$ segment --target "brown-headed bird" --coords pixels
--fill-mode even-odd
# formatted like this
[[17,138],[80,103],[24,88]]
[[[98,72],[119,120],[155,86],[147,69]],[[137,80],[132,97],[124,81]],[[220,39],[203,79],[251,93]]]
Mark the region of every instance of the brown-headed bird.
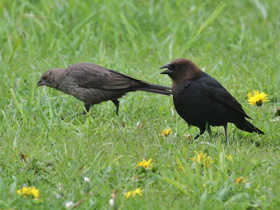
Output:
[[206,128],[210,130],[210,126],[223,126],[225,131],[225,141],[227,142],[228,139],[227,134],[227,123],[233,123],[240,129],[251,133],[255,132],[259,134],[265,134],[263,132],[245,119],[247,118],[251,119],[242,108],[241,104],[221,85],[218,81],[202,71],[191,61],[183,58],[175,60],[168,64],[161,67],[161,69],[166,68],[161,74],[167,74],[172,80],[172,89],[173,101],[177,112],[188,124],[196,126],[200,129],[200,133],[194,138],[196,139],[205,132]]
[[84,102],[85,111],[81,114],[86,114],[92,105],[110,100],[116,105],[116,113],[118,116],[119,106],[119,98],[129,92],[138,90],[165,95],[171,95],[170,87],[152,84],[142,81],[133,78],[115,71],[107,69],[98,65],[91,63],[78,63],[72,65],[65,69],[56,68],[46,71],[41,77],[37,85],[38,86],[46,86],[51,87],[70,95]]

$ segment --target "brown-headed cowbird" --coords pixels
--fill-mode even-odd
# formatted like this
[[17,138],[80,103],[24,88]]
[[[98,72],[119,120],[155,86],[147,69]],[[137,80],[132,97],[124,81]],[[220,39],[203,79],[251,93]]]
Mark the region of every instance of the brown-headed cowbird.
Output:
[[240,129],[251,133],[255,132],[259,134],[265,134],[262,131],[246,120],[246,118],[251,119],[242,108],[241,104],[221,85],[218,81],[202,71],[191,61],[183,58],[181,58],[173,61],[169,64],[162,66],[161,69],[168,68],[160,74],[167,74],[172,80],[172,92],[174,105],[179,115],[190,125],[196,126],[200,129],[200,133],[195,138],[195,139],[205,132],[206,128],[210,130],[210,126],[224,126],[226,141],[227,143],[227,123],[233,123]]
[[46,86],[51,87],[73,96],[78,99],[84,102],[85,109],[83,114],[87,113],[92,105],[105,101],[111,100],[116,105],[116,113],[118,116],[119,104],[118,98],[120,98],[124,95],[129,92],[138,90],[165,95],[171,95],[171,88],[159,85],[151,84],[133,78],[115,71],[107,69],[98,65],[91,63],[78,63],[72,65],[65,69],[56,68],[46,71],[41,77],[37,85],[38,86]]

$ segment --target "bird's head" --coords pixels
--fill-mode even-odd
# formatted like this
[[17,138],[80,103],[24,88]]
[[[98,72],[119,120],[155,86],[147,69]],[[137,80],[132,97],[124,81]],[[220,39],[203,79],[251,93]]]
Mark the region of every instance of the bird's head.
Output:
[[57,68],[55,69],[51,69],[45,72],[41,77],[38,83],[37,82],[37,86],[46,86],[54,88],[57,88],[61,79],[62,74],[64,69]]
[[201,72],[199,68],[191,61],[183,58],[180,58],[173,61],[172,62],[161,67],[160,69],[168,69],[160,73],[162,74],[166,74],[174,81],[180,80],[183,79],[190,79],[194,77]]

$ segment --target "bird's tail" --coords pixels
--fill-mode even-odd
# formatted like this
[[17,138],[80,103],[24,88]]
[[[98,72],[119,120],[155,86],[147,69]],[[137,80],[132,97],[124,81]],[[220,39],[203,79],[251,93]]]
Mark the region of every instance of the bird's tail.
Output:
[[250,133],[255,132],[259,134],[264,134],[264,132],[259,129],[248,121],[246,120],[242,121],[241,123],[235,124],[237,127],[238,128],[245,131],[250,132]]
[[171,88],[166,86],[164,86],[153,84],[146,84],[146,86],[139,87],[135,90],[138,90],[154,93],[165,95],[171,95]]

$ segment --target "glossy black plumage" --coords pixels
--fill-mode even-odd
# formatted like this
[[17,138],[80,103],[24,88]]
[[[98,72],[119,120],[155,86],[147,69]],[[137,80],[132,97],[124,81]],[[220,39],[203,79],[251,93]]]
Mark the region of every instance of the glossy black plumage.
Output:
[[246,119],[247,118],[251,119],[242,108],[241,104],[221,85],[218,81],[202,71],[193,63],[189,60],[180,58],[160,68],[166,68],[168,69],[161,74],[168,74],[171,78],[173,82],[172,85],[172,92],[174,104],[177,112],[188,124],[196,126],[200,129],[200,133],[195,138],[204,133],[208,125],[209,126],[223,126],[226,134],[226,143],[227,141],[227,123],[233,123],[240,129],[251,133],[256,132],[260,134],[265,134]]

